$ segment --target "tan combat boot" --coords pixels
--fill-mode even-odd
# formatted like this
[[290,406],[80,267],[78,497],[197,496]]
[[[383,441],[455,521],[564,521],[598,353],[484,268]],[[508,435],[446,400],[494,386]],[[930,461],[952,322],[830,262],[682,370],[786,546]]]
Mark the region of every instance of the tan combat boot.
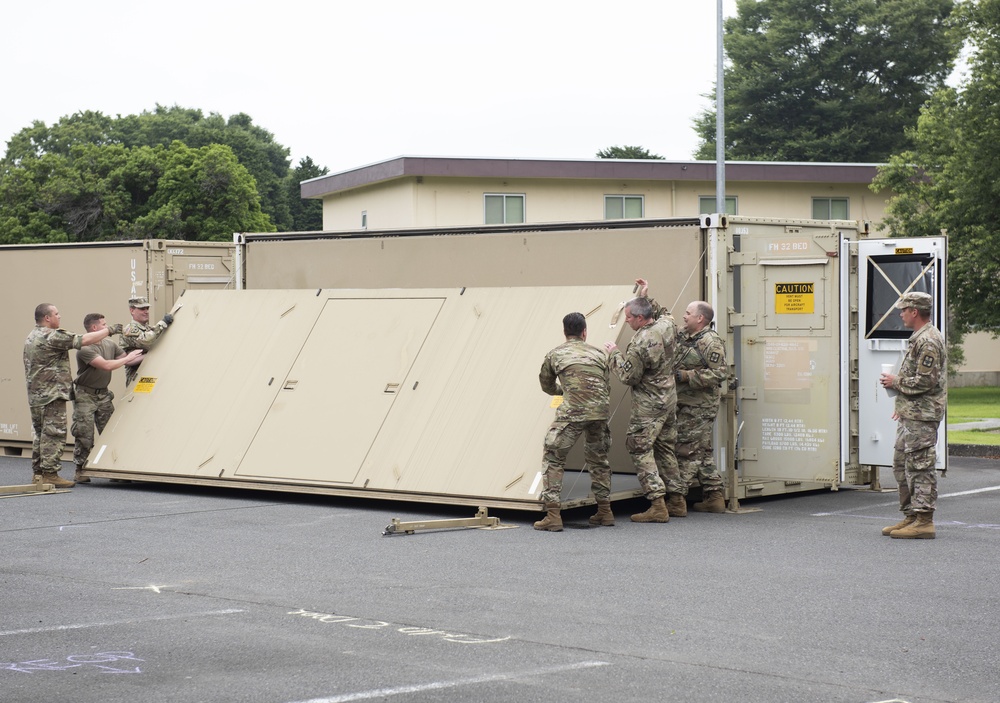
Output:
[[725,501],[722,492],[714,492],[706,494],[703,501],[695,503],[691,508],[697,512],[720,513],[726,513]]
[[687,506],[685,496],[681,494],[673,493],[669,495],[667,506],[670,517],[687,517]]
[[66,488],[74,486],[75,482],[61,478],[58,473],[43,473],[40,478],[39,482],[50,484],[57,488]]
[[75,483],[87,483],[91,482],[89,477],[82,475],[83,467],[77,466],[74,476]]
[[932,519],[933,517],[933,511],[927,511],[925,512],[919,512],[915,514],[916,519],[913,523],[901,529],[893,531],[890,536],[897,539],[935,539],[935,530]]
[[615,526],[614,516],[610,508],[610,501],[597,501],[598,512],[588,519],[589,524],[593,526]]
[[563,524],[560,513],[560,503],[546,503],[545,507],[547,511],[547,515],[541,520],[534,523],[534,529],[545,531],[563,531]]
[[630,519],[634,522],[647,523],[651,522],[660,523],[665,523],[669,521],[669,512],[662,496],[651,501],[651,505],[649,509],[642,513],[632,515]]
[[883,528],[881,532],[885,536],[890,536],[893,531],[901,529],[908,526],[917,520],[915,515],[905,515],[903,520],[896,524]]

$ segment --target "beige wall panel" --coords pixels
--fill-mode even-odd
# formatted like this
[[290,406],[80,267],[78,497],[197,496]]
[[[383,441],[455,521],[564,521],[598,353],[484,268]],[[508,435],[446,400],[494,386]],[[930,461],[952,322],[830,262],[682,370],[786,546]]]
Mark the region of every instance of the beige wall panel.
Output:
[[623,316],[613,329],[610,323],[621,302],[631,296],[632,285],[536,288],[485,288],[378,291],[189,291],[170,333],[144,362],[142,377],[97,443],[88,468],[97,475],[142,475],[144,479],[239,484],[246,481],[309,490],[392,498],[413,496],[469,505],[537,506],[542,438],[555,413],[550,398],[539,389],[537,375],[544,353],[562,342],[561,317],[570,310],[588,313],[589,341],[597,346],[612,340],[625,341]]
[[701,230],[693,226],[673,227],[640,227],[630,229],[416,236],[373,236],[364,238],[266,239],[247,241],[245,271],[247,289],[276,288],[369,288],[471,286],[543,286],[628,284],[640,276],[652,281],[652,294],[672,309],[702,297],[703,266]]
[[[231,287],[232,243],[196,243],[153,240],[130,242],[54,245],[20,245],[0,247],[0,277],[5,304],[0,311],[0,321],[11,334],[12,342],[0,348],[0,443],[11,453],[30,452],[32,433],[25,386],[22,356],[24,340],[34,325],[34,307],[43,302],[54,304],[59,309],[63,328],[75,333],[83,333],[83,318],[90,312],[104,313],[109,324],[130,321],[127,302],[134,294],[150,297],[152,319],[156,320],[169,310],[175,300],[188,287]],[[124,393],[124,372],[115,372],[110,387],[119,399]],[[75,351],[70,353],[73,375],[76,371]],[[209,276],[226,283],[209,283]]]

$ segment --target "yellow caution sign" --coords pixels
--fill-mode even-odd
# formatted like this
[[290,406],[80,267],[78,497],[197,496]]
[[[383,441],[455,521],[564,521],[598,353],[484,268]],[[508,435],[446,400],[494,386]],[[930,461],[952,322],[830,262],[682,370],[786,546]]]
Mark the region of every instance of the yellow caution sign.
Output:
[[151,377],[146,376],[138,378],[133,393],[151,393],[156,383],[157,379],[156,377]]
[[810,314],[814,312],[814,283],[775,283],[775,312],[779,314]]

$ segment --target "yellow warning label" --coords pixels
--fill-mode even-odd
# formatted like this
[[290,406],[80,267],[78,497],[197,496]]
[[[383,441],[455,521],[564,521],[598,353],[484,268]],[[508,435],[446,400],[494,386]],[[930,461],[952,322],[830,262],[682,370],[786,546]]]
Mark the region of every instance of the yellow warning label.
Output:
[[156,383],[157,379],[156,377],[141,377],[137,380],[133,393],[151,393]]
[[894,253],[898,255],[901,254],[913,254],[913,247],[898,247],[894,249]]
[[563,396],[559,395],[560,396],[553,396],[550,405],[551,408],[558,408],[563,402]]
[[810,314],[814,312],[814,283],[775,283],[775,312],[781,314]]

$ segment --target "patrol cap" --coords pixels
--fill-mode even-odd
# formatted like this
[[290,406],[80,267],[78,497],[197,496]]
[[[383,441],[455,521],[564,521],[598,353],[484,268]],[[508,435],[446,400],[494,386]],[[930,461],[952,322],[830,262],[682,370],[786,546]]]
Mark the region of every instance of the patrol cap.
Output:
[[923,311],[930,312],[932,308],[932,298],[929,294],[921,292],[910,292],[902,296],[895,306],[898,309],[912,308]]
[[150,305],[146,297],[134,297],[129,299],[128,304],[130,308],[149,308]]

